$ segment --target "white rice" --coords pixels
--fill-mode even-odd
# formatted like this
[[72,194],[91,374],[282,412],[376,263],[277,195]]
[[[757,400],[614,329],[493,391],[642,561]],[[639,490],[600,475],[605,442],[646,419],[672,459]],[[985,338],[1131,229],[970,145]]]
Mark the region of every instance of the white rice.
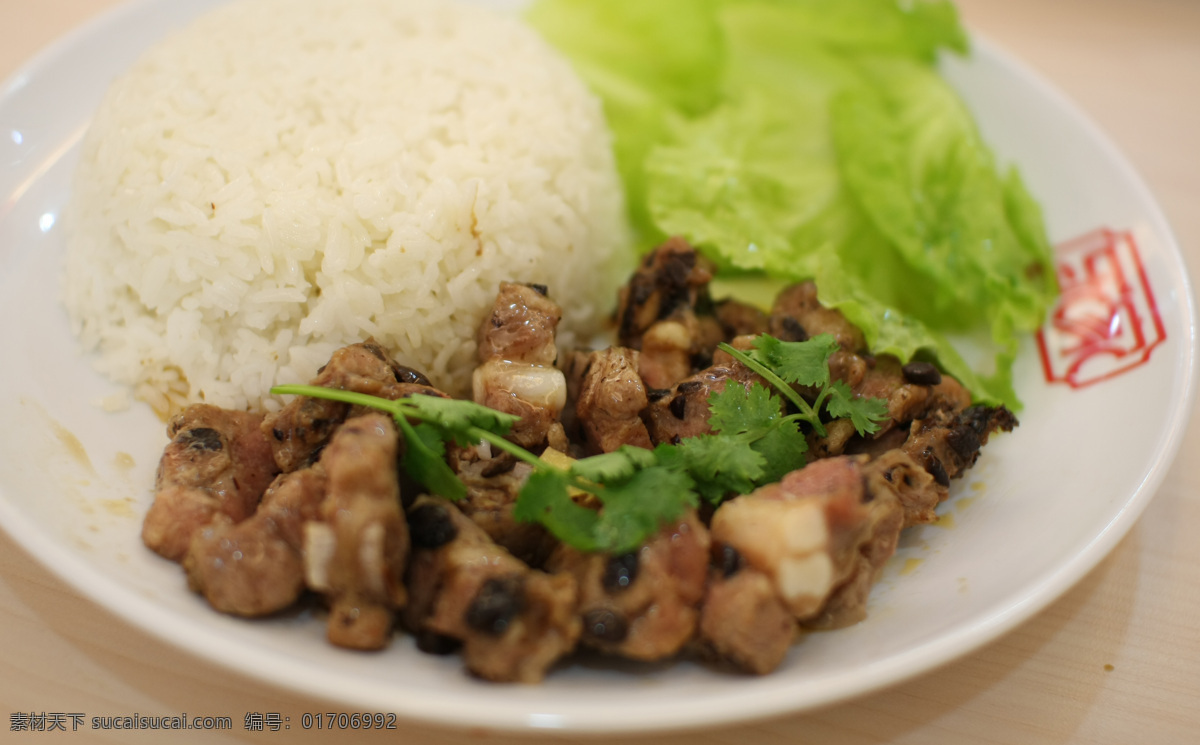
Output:
[[197,401],[233,408],[267,405],[266,392],[274,383],[307,382],[335,348],[371,336],[447,390],[464,392],[474,363],[476,328],[502,280],[542,283],[564,308],[566,335],[592,334],[615,299],[615,288],[627,269],[628,241],[621,191],[600,106],[563,61],[518,20],[476,7],[434,0],[241,0],[218,9],[155,47],[111,87],[85,139],[67,217],[66,305],[76,332],[102,371],[164,414]]

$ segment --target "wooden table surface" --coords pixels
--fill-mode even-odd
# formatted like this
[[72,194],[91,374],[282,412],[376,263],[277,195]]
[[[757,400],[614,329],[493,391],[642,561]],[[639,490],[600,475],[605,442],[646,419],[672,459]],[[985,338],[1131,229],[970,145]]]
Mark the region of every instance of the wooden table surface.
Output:
[[[761,745],[812,743],[958,745],[975,743],[1157,745],[1200,743],[1200,538],[1200,418],[1193,416],[1176,463],[1142,518],[1108,558],[1056,603],[1003,638],[954,663],[874,695],[812,713],[717,730],[621,739],[632,742]],[[0,729],[0,742],[156,742],[151,732],[10,732],[12,712],[83,712],[109,714],[200,712],[233,716],[233,732],[181,734],[170,742],[334,742],[332,732],[250,733],[241,728],[245,711],[281,712],[286,715],[325,710],[329,706],[221,669],[166,645],[81,597],[0,532]],[[1081,106],[1130,158],[1163,206],[1192,268],[1200,266],[1200,0],[959,0],[967,25],[1021,57]],[[58,36],[116,4],[113,0],[0,0],[0,80]],[[398,732],[365,734],[355,742],[453,743],[466,742],[515,743],[526,738],[407,725]]]

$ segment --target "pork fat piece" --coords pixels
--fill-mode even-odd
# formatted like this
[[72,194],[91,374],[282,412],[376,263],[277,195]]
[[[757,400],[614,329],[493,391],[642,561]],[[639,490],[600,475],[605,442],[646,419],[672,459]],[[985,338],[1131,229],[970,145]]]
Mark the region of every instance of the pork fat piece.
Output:
[[171,442],[166,446],[157,470],[154,501],[144,519],[141,536],[145,545],[166,558],[179,562],[184,557],[194,533],[220,516],[236,524],[252,513],[264,491],[278,471],[267,439],[261,431],[262,415],[221,409],[207,404],[197,404],[189,407],[171,419],[166,430]]
[[409,604],[403,612],[404,625],[421,638],[433,637],[460,643],[464,663],[472,673],[492,681],[538,683],[554,663],[575,648],[581,630],[576,611],[576,584],[569,575],[550,575],[528,567],[490,539],[483,530],[448,501],[422,495],[407,512],[412,534],[413,552],[408,571]]
[[386,645],[391,633],[394,613],[406,600],[403,578],[409,547],[408,529],[401,507],[397,472],[398,434],[391,418],[375,412],[345,421],[321,453],[319,464],[327,476],[327,493],[319,508],[319,521],[306,522],[304,544],[307,585],[328,597],[330,608],[327,631],[329,640],[335,645],[358,649],[378,649]]

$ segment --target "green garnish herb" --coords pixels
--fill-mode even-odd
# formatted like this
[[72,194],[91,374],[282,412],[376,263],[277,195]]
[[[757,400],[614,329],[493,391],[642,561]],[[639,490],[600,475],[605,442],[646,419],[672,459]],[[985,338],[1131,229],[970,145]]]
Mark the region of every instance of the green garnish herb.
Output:
[[[821,334],[805,342],[784,342],[764,333],[754,340],[754,348],[748,352],[743,352],[723,343],[720,348],[763,377],[786,396],[800,412],[800,418],[811,426],[818,435],[824,436],[826,432],[818,414],[823,405],[831,418],[849,418],[859,435],[875,433],[888,415],[886,402],[876,398],[856,398],[846,382],[830,380],[829,360],[839,345],[831,334]],[[811,406],[788,383],[820,389]]]
[[[453,501],[466,497],[466,488],[445,461],[446,443],[452,441],[466,448],[482,441],[531,465],[533,470],[518,495],[513,516],[520,521],[540,523],[559,539],[581,551],[623,553],[635,549],[666,524],[698,504],[700,496],[716,505],[732,494],[744,494],[806,464],[807,443],[801,423],[823,436],[822,407],[831,418],[849,417],[860,434],[875,432],[888,413],[881,399],[857,399],[843,382],[831,381],[827,361],[838,345],[827,334],[802,342],[785,342],[763,334],[748,353],[722,345],[723,349],[765,379],[798,410],[788,415],[783,399],[756,381],[750,386],[730,385],[709,397],[711,433],[686,439],[675,445],[661,444],[652,451],[625,445],[613,452],[576,460],[567,468],[554,465],[504,438],[518,418],[469,401],[422,395],[393,400],[343,390],[304,385],[287,385],[272,387],[271,394],[310,396],[378,409],[392,414],[407,443],[402,465],[410,476],[434,493]],[[575,500],[572,489],[591,495],[601,507],[598,511]],[[811,405],[790,386],[799,385],[818,391]]]

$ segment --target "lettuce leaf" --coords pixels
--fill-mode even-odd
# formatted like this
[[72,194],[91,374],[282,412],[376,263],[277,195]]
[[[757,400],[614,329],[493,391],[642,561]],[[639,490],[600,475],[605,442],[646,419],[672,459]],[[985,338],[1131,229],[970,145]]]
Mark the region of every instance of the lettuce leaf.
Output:
[[704,112],[716,104],[721,94],[717,83],[723,62],[722,35],[715,16],[713,0],[552,0],[533,4],[526,12],[526,20],[569,57],[579,75],[601,99],[613,134],[615,155],[626,190],[633,226],[643,246],[648,247],[665,237],[648,216],[643,165],[649,150],[666,139],[672,121]]
[[[1020,336],[1038,327],[1057,290],[1041,212],[1014,169],[1001,169],[960,99],[936,71],[938,54],[968,52],[967,38],[951,2],[914,0],[539,0],[530,11],[529,21],[567,56],[605,103],[635,223],[646,249],[666,235],[681,234],[726,270],[786,280],[815,279],[822,298],[861,327],[874,352],[935,360],[982,401],[1020,407],[1010,376]],[[987,359],[969,366],[950,338],[986,337]]]

